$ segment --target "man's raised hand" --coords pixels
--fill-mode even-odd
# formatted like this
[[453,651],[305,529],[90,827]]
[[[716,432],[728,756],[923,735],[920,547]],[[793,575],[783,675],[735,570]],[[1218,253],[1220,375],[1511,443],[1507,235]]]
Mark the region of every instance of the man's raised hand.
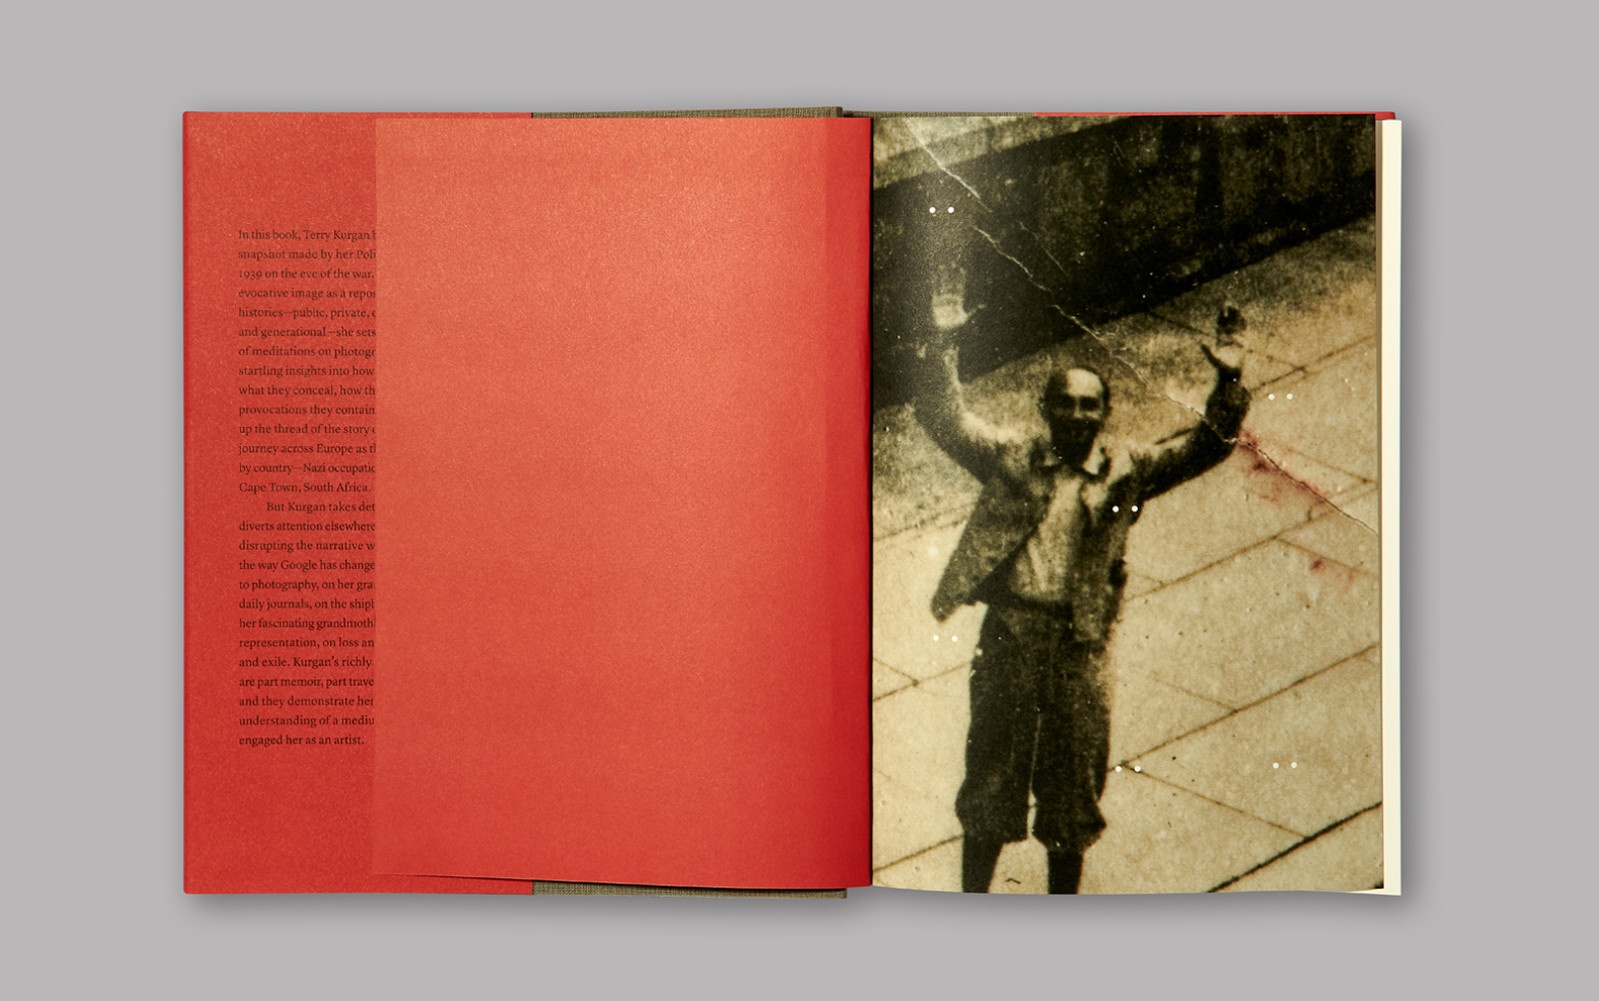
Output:
[[954,334],[970,320],[976,311],[967,312],[964,302],[965,273],[957,267],[946,266],[938,268],[936,289],[931,300],[932,337],[917,347],[918,355],[925,357],[930,353],[941,354],[954,347]]
[[1240,378],[1244,349],[1238,338],[1248,325],[1240,310],[1231,303],[1225,303],[1218,314],[1216,322],[1216,344],[1214,348],[1204,343],[1200,345],[1207,359],[1223,379],[1235,381]]
[[966,278],[965,272],[957,267],[947,266],[938,268],[936,289],[931,301],[931,313],[935,329],[940,340],[947,340],[952,333],[969,322],[976,311],[967,312],[964,301]]
[[973,315],[965,309],[963,292],[958,291],[950,292],[940,291],[932,297],[931,310],[934,326],[940,339],[947,339],[953,332],[966,324]]

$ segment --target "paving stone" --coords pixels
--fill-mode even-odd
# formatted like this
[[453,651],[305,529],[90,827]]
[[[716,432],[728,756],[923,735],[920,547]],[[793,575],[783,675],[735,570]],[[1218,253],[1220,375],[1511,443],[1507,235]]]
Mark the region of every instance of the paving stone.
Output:
[[872,863],[874,869],[882,868],[909,857],[960,834],[959,823],[954,811],[953,794],[946,800],[912,789],[877,772],[874,776],[873,791],[874,797]]
[[1380,366],[1380,341],[1378,331],[1374,330],[1368,338],[1345,345],[1330,353],[1305,364],[1302,369],[1308,377],[1313,376],[1329,369],[1342,366],[1353,361],[1375,358]]
[[1285,389],[1280,400],[1252,408],[1246,427],[1265,454],[1274,456],[1278,450],[1289,449],[1366,480],[1375,480],[1379,474],[1376,345],[1375,339],[1365,349],[1343,353],[1333,365],[1310,374],[1293,384],[1291,401]]
[[947,799],[951,817],[955,816],[955,795],[966,772],[966,727],[972,717],[966,690],[971,673],[963,668],[871,703],[871,769],[917,791]]
[[1367,481],[1319,462],[1302,453],[1277,443],[1269,452],[1262,449],[1251,451],[1263,480],[1260,488],[1269,493],[1285,495],[1299,494],[1313,500],[1313,513],[1318,513],[1339,502],[1340,497],[1350,495]]
[[1382,807],[1360,813],[1314,839],[1297,846],[1286,854],[1224,888],[1224,892],[1313,890],[1348,891],[1371,889],[1382,885],[1384,867]]
[[872,698],[876,700],[914,684],[914,680],[908,676],[896,671],[874,658],[872,662],[873,674],[872,679],[873,683]]
[[1380,529],[1380,517],[1381,495],[1376,484],[1368,481],[1361,481],[1359,486],[1332,498],[1332,504],[1318,510],[1317,517],[1338,513],[1346,515],[1375,532]]
[[907,533],[874,544],[872,640],[874,657],[893,669],[919,680],[931,677],[971,660],[983,614],[974,606],[964,606],[941,624],[933,616],[929,607],[940,578],[962,530],[963,524],[950,525]]
[[1364,655],[1346,661],[1291,688],[1138,759],[1142,772],[1302,835],[1309,835],[1382,801],[1381,702],[1380,668]]
[[877,870],[874,874],[874,885],[907,889],[952,891],[959,892],[962,840],[957,839],[934,847]]
[[1376,644],[1380,631],[1377,578],[1275,540],[1244,551],[1183,580],[1126,603],[1111,647],[1110,658],[1118,671],[1138,671],[1180,689],[1238,709]]
[[1255,326],[1267,332],[1265,337],[1257,342],[1258,348],[1271,356],[1296,365],[1309,365],[1326,356],[1375,335],[1379,328],[1374,281],[1354,283],[1339,289],[1326,300],[1322,308],[1311,314],[1267,308]]
[[1034,839],[1030,838],[1024,841],[1006,844],[995,867],[995,874],[990,886],[990,893],[1027,894],[1042,894],[1048,891],[1047,875],[1048,867],[1047,853],[1042,844]]
[[[1126,560],[1130,569],[1163,582],[1175,581],[1232,553],[1259,543],[1307,520],[1322,499],[1316,487],[1246,449],[1239,449],[1219,466],[1150,502],[1130,534]],[[1295,472],[1321,482],[1320,490],[1332,490],[1353,480],[1332,471],[1309,472],[1307,460]]]
[[1110,775],[1101,806],[1108,823],[1107,832],[1086,855],[1081,890],[1085,893],[1167,893],[1208,891],[1270,858],[1300,840],[1295,834],[1127,769]]
[[1380,573],[1380,555],[1379,536],[1368,524],[1352,515],[1339,514],[1335,511],[1311,521],[1282,535],[1283,540],[1348,566],[1373,573]]
[[1144,576],[1129,566],[1124,594],[1124,598],[1133,598],[1150,592],[1164,585],[1159,581],[1151,577]]
[[1217,719],[1231,711],[1227,706],[1194,695],[1158,681],[1138,672],[1111,670],[1109,674],[1108,694],[1111,707],[1110,762],[1125,762]]

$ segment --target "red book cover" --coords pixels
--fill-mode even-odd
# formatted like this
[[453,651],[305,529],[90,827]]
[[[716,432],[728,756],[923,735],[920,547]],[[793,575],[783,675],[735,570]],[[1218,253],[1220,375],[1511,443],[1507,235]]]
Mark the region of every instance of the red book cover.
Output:
[[531,892],[528,882],[384,875],[373,873],[371,790],[375,714],[372,525],[375,521],[373,456],[345,450],[374,442],[375,288],[374,115],[190,114],[184,124],[185,374],[185,887],[190,892]]
[[722,887],[834,887],[869,883],[868,221],[871,123],[863,120],[750,119],[432,120],[379,122],[376,193],[383,350],[375,399],[382,439],[377,540],[378,739],[373,836],[380,871]]

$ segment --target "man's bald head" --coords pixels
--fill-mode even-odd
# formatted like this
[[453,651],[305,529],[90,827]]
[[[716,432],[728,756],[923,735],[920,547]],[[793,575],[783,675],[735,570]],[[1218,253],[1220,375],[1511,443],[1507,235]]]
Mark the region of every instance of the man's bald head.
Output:
[[1042,396],[1045,405],[1075,396],[1081,398],[1096,397],[1101,404],[1108,405],[1108,393],[1103,379],[1096,371],[1078,367],[1055,367],[1047,377]]
[[1040,411],[1050,430],[1054,446],[1062,457],[1075,462],[1085,458],[1107,417],[1109,409],[1108,389],[1103,378],[1092,370],[1074,367],[1055,367],[1046,380],[1040,403]]

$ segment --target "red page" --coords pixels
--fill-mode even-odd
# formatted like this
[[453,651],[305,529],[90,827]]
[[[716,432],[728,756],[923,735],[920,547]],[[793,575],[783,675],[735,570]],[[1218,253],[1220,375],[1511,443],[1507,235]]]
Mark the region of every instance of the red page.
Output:
[[373,537],[375,316],[375,115],[190,115],[184,127],[185,321],[185,888],[190,892],[398,891],[528,893],[528,882],[373,875],[371,779],[376,724]]
[[389,120],[378,123],[378,282],[383,291],[383,355],[378,374],[379,492],[377,624],[380,733],[375,774],[375,862],[381,871],[652,884],[794,888],[860,885],[869,881],[868,207],[870,123],[864,120],[620,119],[519,121]]

